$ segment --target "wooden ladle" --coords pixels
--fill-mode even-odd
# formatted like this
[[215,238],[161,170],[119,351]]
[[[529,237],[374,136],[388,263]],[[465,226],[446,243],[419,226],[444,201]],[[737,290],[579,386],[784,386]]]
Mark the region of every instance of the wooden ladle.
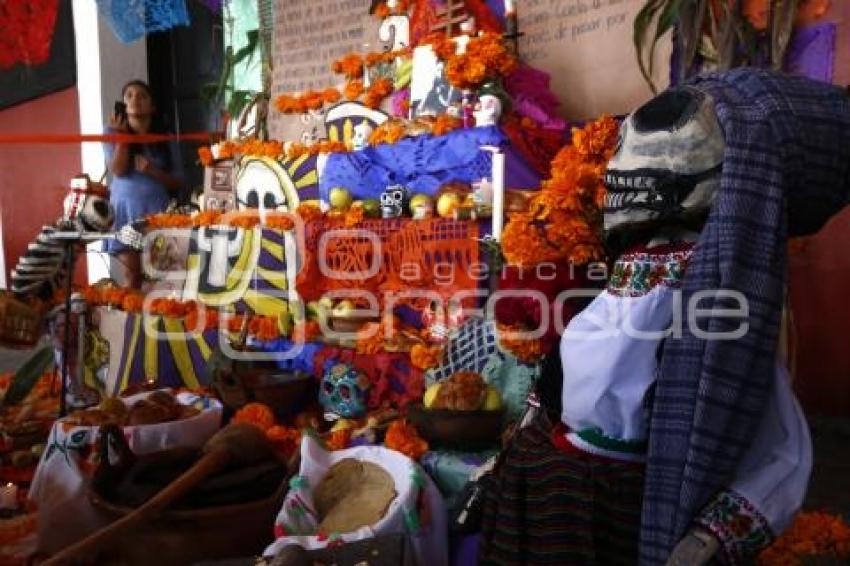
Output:
[[93,551],[106,547],[121,534],[151,520],[206,479],[229,466],[249,466],[278,457],[273,446],[259,429],[249,424],[239,423],[229,425],[214,435],[204,446],[204,455],[188,470],[145,503],[123,517],[80,541],[66,548],[43,563],[43,566],[54,566],[68,563],[77,556],[90,556]]

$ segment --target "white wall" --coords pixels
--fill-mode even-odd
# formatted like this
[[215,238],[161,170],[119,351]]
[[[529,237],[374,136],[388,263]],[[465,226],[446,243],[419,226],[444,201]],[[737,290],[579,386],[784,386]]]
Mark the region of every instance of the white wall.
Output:
[[[99,17],[96,4],[93,0],[73,0],[73,6],[77,67],[80,123],[82,133],[91,134],[103,133],[106,118],[112,113],[115,101],[120,100],[122,86],[132,79],[147,80],[147,66],[146,43],[144,38],[130,44],[121,43],[103,19]],[[93,179],[100,179],[105,171],[105,158],[102,145],[98,143],[81,143],[82,169]],[[100,243],[94,243],[90,248],[88,259],[89,281],[93,282],[108,276],[108,259],[105,255],[96,253],[100,248]]]

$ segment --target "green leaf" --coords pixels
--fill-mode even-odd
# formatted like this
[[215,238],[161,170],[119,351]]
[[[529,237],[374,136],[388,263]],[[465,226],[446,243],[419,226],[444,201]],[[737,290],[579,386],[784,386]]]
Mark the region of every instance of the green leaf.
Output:
[[646,38],[649,27],[659,9],[663,6],[664,2],[670,0],[647,0],[646,4],[643,6],[636,16],[633,25],[633,41],[639,68],[644,79],[650,87],[653,93],[658,92],[644,62],[643,51],[643,44]]
[[259,42],[259,30],[252,30],[246,33],[249,42],[238,50],[233,57],[232,62],[233,65],[240,63],[245,59],[253,55]]
[[654,55],[657,44],[659,40],[666,32],[670,30],[677,21],[679,17],[682,0],[668,0],[668,2],[661,12],[656,25],[656,31],[653,39],[650,45],[648,56],[648,72],[650,76],[653,74],[654,62]]
[[16,370],[11,383],[3,399],[3,405],[13,405],[21,402],[27,397],[34,387],[37,382],[43,375],[47,369],[55,363],[53,348],[49,346],[45,346],[37,351],[20,367]]

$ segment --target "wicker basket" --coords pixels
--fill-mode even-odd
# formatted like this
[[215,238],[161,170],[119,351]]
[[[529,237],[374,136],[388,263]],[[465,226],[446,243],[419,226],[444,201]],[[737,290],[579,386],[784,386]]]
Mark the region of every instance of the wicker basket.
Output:
[[41,312],[17,300],[9,294],[0,293],[0,345],[16,348],[30,348],[36,345],[43,333]]

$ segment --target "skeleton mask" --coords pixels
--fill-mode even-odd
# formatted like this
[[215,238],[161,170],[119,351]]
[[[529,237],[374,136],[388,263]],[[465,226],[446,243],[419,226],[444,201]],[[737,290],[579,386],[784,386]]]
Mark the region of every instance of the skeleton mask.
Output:
[[618,149],[608,165],[604,180],[607,190],[604,212],[604,225],[607,232],[633,227],[655,221],[694,218],[710,209],[718,189],[725,145],[723,134],[715,114],[713,99],[707,95],[688,87],[670,89],[652,100],[629,116],[622,124]]
[[368,399],[368,394],[371,384],[366,374],[352,365],[334,362],[328,365],[322,379],[319,401],[326,412],[335,414],[343,418],[359,418],[366,414]]
[[502,104],[499,98],[493,95],[482,95],[479,100],[474,113],[476,127],[493,126],[498,124],[502,111]]
[[114,210],[105,195],[99,192],[103,190],[102,186],[91,183],[88,176],[83,175],[72,179],[70,190],[63,203],[63,214],[62,223],[72,225],[74,229],[81,231],[96,232],[105,232],[110,229],[114,221]]
[[387,187],[381,195],[381,210],[383,218],[397,218],[402,216],[404,211],[408,208],[410,197],[408,189],[402,185],[392,185]]
[[367,122],[363,122],[353,127],[352,147],[354,151],[359,151],[368,147],[369,141],[368,141],[373,131],[373,127]]

